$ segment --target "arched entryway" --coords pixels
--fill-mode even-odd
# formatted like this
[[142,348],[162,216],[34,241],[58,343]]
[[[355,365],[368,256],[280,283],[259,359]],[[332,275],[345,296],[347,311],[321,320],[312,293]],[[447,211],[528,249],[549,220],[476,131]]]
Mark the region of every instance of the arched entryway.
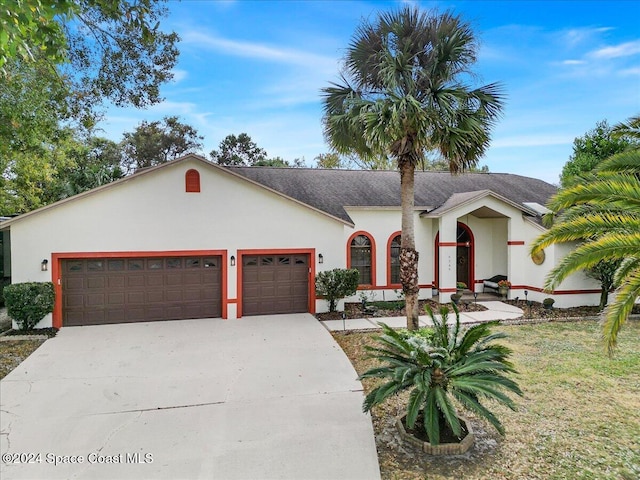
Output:
[[[456,281],[465,283],[470,290],[474,291],[474,284],[475,280],[474,275],[474,237],[472,232],[468,225],[458,222],[457,227],[455,247],[456,247]],[[439,231],[435,240],[435,283],[439,288],[439,278],[440,250]]]

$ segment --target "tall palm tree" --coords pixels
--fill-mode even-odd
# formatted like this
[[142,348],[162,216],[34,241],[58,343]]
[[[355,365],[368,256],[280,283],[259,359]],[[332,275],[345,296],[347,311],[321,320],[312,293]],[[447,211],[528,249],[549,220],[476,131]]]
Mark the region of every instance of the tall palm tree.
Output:
[[346,51],[341,81],[323,89],[325,136],[333,149],[342,154],[356,154],[365,158],[388,156],[395,160],[400,171],[402,216],[402,229],[400,258],[401,280],[406,299],[407,325],[410,330],[418,327],[418,253],[415,248],[414,225],[414,174],[416,165],[430,152],[438,152],[448,163],[451,173],[457,173],[475,165],[489,144],[489,132],[501,110],[503,101],[500,85],[494,83],[473,89],[466,83],[472,79],[471,65],[475,64],[478,44],[469,24],[450,12],[429,14],[409,5],[399,10],[380,14],[373,24],[365,20],[357,29]]
[[615,299],[603,312],[603,338],[608,351],[611,355],[616,347],[618,333],[628,317],[640,293],[640,149],[633,149],[616,154],[600,164],[592,175],[588,175],[582,183],[561,190],[550,200],[549,207],[553,212],[560,212],[550,229],[537,238],[532,247],[532,254],[553,244],[576,241],[580,244],[560,262],[548,275],[545,282],[545,290],[551,291],[570,275],[580,270],[592,267],[601,261],[622,261],[614,274]]

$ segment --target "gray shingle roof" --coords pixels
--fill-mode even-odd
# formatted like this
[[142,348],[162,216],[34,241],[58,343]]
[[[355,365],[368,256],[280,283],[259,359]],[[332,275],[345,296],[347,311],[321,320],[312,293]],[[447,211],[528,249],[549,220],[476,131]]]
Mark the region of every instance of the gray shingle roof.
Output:
[[[343,207],[348,206],[373,207],[400,207],[400,174],[396,171],[336,170],[328,169],[253,167],[226,167],[234,172],[352,224],[353,222]],[[506,198],[529,213],[530,209],[524,206],[523,202],[535,202],[544,205],[557,190],[555,186],[538,179],[511,174],[493,173],[469,173],[458,175],[452,175],[448,172],[416,171],[415,180],[415,206],[432,209],[442,206],[453,195],[488,190]]]

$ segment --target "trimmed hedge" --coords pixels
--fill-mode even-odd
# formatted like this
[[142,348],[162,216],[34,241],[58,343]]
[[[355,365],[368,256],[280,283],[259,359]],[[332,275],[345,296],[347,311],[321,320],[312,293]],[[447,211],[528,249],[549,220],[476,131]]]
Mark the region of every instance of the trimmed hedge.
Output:
[[26,282],[8,285],[4,288],[3,292],[8,315],[15,320],[21,330],[30,330],[49,313],[53,311],[54,306],[55,294],[53,283],[49,282]]
[[329,311],[333,313],[336,309],[337,301],[342,298],[356,294],[359,278],[359,272],[355,269],[341,269],[337,268],[335,269],[318,273],[315,280],[316,291],[318,295],[322,296],[329,301]]

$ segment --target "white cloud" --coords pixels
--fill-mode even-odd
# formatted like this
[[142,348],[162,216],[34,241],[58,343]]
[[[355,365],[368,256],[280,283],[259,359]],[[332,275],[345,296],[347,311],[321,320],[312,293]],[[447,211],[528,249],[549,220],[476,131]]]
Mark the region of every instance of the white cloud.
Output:
[[584,28],[576,28],[567,30],[562,33],[562,39],[568,46],[573,47],[590,40],[608,31],[613,30],[613,27],[598,27],[594,28],[586,27]]
[[207,48],[218,51],[224,54],[263,60],[300,66],[307,68],[312,68],[318,70],[335,71],[337,66],[337,60],[333,58],[295,49],[278,47],[257,43],[233,40],[219,37],[204,33],[194,32],[190,32],[183,35],[183,43],[189,43],[196,44],[203,48]]
[[640,40],[627,42],[614,46],[605,47],[591,52],[589,55],[594,58],[600,58],[609,59],[630,56],[640,54]]
[[581,65],[586,64],[586,61],[582,60],[570,59],[569,60],[565,60],[561,63],[563,64],[566,65]]
[[634,67],[636,68],[632,68],[621,70],[619,73],[623,76],[640,76],[640,67]]
[[186,70],[180,69],[176,69],[172,70],[173,77],[172,82],[174,83],[178,83],[188,77],[188,73]]

